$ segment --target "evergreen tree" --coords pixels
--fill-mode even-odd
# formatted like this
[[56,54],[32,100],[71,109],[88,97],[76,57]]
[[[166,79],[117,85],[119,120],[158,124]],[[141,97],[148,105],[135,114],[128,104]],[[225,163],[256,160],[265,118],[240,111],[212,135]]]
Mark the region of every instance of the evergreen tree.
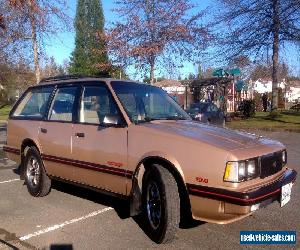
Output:
[[75,49],[72,54],[71,59],[70,70],[69,68],[70,73],[74,73],[88,75],[102,75],[107,73],[107,66],[109,63],[104,40],[98,35],[104,33],[104,18],[102,5],[101,0],[78,0],[76,13],[75,24],[76,35],[75,42]]

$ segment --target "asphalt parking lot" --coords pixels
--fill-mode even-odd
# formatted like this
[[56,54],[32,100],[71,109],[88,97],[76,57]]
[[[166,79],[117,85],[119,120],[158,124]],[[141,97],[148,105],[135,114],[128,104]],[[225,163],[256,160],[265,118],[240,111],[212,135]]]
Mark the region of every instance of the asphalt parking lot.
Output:
[[[218,225],[206,223],[196,223],[188,228],[180,229],[174,242],[170,244],[159,246],[150,241],[134,218],[128,217],[128,204],[112,198],[69,185],[56,182],[50,194],[42,198],[35,198],[30,196],[23,182],[19,180],[15,164],[5,158],[2,149],[0,152],[0,249],[104,249],[111,248],[116,249],[133,248],[137,249],[144,248],[162,248],[191,249],[195,248],[204,249],[240,249],[239,236],[241,230],[297,230],[297,246],[260,246],[260,248],[275,249],[300,249],[299,239],[300,225],[300,190],[299,177],[292,191],[292,200],[282,209],[278,203],[274,203],[243,220],[227,225]],[[288,165],[300,172],[300,133],[278,132],[261,132],[266,136],[277,139],[286,144],[288,151]],[[0,124],[0,144],[5,144],[5,126]],[[247,246],[248,249],[258,249],[257,245]]]

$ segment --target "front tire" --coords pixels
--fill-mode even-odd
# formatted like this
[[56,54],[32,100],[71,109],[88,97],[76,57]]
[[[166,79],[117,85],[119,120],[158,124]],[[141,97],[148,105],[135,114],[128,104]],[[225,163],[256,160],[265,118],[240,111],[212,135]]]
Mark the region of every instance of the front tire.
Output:
[[47,175],[39,152],[36,147],[30,147],[27,152],[24,163],[25,163],[25,172],[24,170],[25,178],[25,182],[27,186],[27,188],[30,194],[35,197],[41,197],[45,196],[50,192],[51,186],[51,180]]
[[146,232],[153,241],[157,243],[166,243],[172,241],[175,237],[176,232],[179,226],[180,216],[180,201],[177,184],[171,173],[160,165],[154,164],[147,170],[143,179],[143,217],[145,221]]

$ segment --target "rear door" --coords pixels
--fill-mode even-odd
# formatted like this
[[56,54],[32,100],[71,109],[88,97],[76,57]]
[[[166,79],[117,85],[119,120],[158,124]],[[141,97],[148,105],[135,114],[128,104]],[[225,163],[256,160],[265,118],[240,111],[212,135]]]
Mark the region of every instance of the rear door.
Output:
[[20,157],[18,152],[20,151],[23,140],[29,138],[34,141],[39,148],[38,139],[38,135],[41,121],[44,119],[49,102],[51,96],[54,90],[54,86],[40,86],[28,89],[26,92],[13,108],[7,127],[7,145],[10,149],[10,158],[18,162],[20,161]]
[[97,82],[96,84],[87,84],[83,86],[81,99],[80,103],[78,124],[74,125],[72,137],[73,146],[72,153],[76,167],[74,171],[74,180],[78,182],[110,191],[121,194],[126,194],[126,182],[130,177],[127,172],[127,127],[125,122],[110,91],[105,83],[101,83]]
[[62,86],[57,88],[56,92],[53,98],[50,108],[47,120],[41,122],[39,133],[39,141],[42,147],[42,156],[46,170],[48,174],[54,176],[69,180],[73,179],[73,168],[71,160],[72,156],[71,146],[72,144],[73,122],[76,118],[76,102],[78,98],[79,90],[79,86]]

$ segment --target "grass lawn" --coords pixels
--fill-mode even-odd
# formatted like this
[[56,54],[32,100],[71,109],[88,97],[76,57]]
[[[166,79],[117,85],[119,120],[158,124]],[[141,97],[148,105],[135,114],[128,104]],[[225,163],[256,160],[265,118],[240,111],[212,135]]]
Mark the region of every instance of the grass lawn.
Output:
[[12,107],[10,106],[12,105],[2,105],[4,106],[0,106],[0,120],[3,121],[7,120],[9,113]]
[[247,119],[233,120],[225,124],[230,128],[236,129],[263,130],[268,130],[281,131],[279,130],[289,131],[300,132],[300,112],[292,111],[282,111],[279,116],[274,118],[269,116],[269,112],[257,112],[255,117]]

